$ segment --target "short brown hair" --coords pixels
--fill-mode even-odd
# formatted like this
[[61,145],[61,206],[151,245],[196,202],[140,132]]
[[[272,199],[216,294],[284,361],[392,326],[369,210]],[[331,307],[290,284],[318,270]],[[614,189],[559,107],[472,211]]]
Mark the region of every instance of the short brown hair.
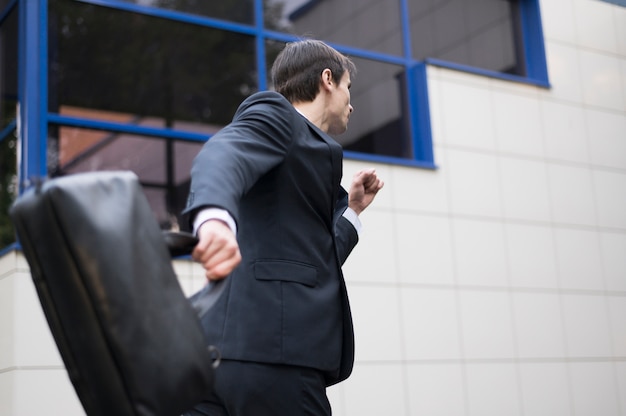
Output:
[[318,93],[320,86],[320,77],[323,70],[327,68],[331,70],[333,81],[339,84],[345,72],[349,71],[352,78],[356,73],[356,67],[352,61],[327,44],[318,40],[306,39],[287,44],[277,57],[272,67],[272,79],[275,90],[287,98],[290,102],[313,101]]

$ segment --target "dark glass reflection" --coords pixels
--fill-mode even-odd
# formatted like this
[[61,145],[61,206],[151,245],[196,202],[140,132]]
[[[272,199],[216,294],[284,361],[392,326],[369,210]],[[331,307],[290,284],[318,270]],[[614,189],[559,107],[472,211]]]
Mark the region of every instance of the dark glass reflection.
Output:
[[9,4],[10,0],[0,0],[0,14],[2,13],[4,8]]
[[[18,38],[18,15],[17,6],[11,11],[0,24],[0,133],[3,133],[0,137],[0,249],[16,241],[13,225],[8,215],[9,209],[18,192],[17,179],[17,142],[16,131],[5,131],[10,122],[16,119],[17,111],[17,76],[18,58],[17,54]],[[0,14],[8,3],[0,1]]]
[[406,85],[403,67],[364,59],[353,58],[358,70],[357,74],[352,83],[351,94],[351,100],[354,110],[351,116],[347,132],[336,138],[346,150],[372,154],[406,158],[413,158],[407,116],[408,112],[405,96]]
[[17,135],[15,130],[0,140],[0,249],[16,241],[13,225],[8,214],[10,207],[18,194],[17,171]]
[[191,164],[203,143],[187,142],[107,131],[93,130],[64,126],[52,126],[50,131],[48,155],[50,159],[48,168],[51,176],[65,175],[88,171],[119,170],[129,170],[135,172],[143,186],[155,215],[162,227],[169,228],[180,221],[179,215],[184,206],[189,187]]
[[18,54],[17,50],[18,44],[18,12],[16,6],[7,16],[0,26],[0,132],[11,121],[15,119],[17,109],[17,92]]
[[470,2],[463,0],[409,0],[409,22],[411,29],[412,52],[416,59],[434,58],[499,72],[525,76],[519,26],[519,0],[474,0]]
[[165,9],[169,9],[192,14],[199,15],[242,23],[250,24],[254,24],[254,0],[221,0],[217,1],[213,0],[121,0],[125,2],[139,4],[145,6],[151,6]]
[[305,0],[272,0],[272,4],[280,10],[281,21],[279,29],[299,36],[313,37],[330,42],[389,54],[402,55],[402,39],[400,5],[400,0],[343,0],[339,1]]
[[238,34],[66,0],[51,0],[49,14],[50,33],[49,38],[50,78],[49,108],[51,112],[84,111],[86,116],[130,123],[141,123],[150,118],[155,127],[175,127],[201,131],[228,123],[242,99],[258,89],[256,75],[254,38]]

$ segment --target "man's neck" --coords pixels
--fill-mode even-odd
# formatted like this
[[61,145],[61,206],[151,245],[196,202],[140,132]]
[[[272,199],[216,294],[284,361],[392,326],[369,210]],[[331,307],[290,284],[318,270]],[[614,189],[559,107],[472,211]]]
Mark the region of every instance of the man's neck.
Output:
[[321,102],[321,98],[319,94],[314,101],[293,103],[294,108],[302,115],[308,120],[321,130],[325,132],[328,132],[328,127],[325,123],[325,107]]

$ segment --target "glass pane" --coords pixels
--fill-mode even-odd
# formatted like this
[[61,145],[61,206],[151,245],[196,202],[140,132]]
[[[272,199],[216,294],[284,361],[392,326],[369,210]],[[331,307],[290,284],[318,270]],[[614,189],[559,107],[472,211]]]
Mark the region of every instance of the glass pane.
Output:
[[269,4],[281,11],[274,14],[281,16],[280,20],[272,23],[279,30],[302,36],[317,38],[333,43],[396,55],[402,55],[402,38],[399,0],[345,0],[334,2],[315,0],[270,0]]
[[346,150],[373,154],[407,158],[413,158],[411,143],[409,137],[407,107],[405,97],[406,85],[404,67],[363,59],[353,58],[358,70],[356,77],[352,80],[351,95],[351,100],[354,110],[351,116],[347,132],[337,138]]
[[254,38],[247,36],[66,0],[53,0],[50,4],[49,20],[50,24],[49,49],[50,111],[55,113],[69,107],[94,110],[93,115],[117,112],[127,123],[143,123],[148,117],[155,127],[177,127],[193,131],[204,131],[228,123],[240,102],[249,94],[257,90]]
[[11,121],[16,118],[17,104],[17,79],[18,55],[17,51],[18,41],[18,17],[17,8],[16,6],[6,18],[0,27],[0,132]]
[[85,129],[65,126],[55,126],[50,129],[49,146],[49,168],[50,176],[57,176],[89,171],[120,170],[129,170],[137,174],[143,186],[155,215],[162,227],[169,228],[174,221],[178,222],[180,213],[184,207],[189,187],[191,165],[194,157],[199,151],[203,143],[187,142],[107,131]]
[[[344,150],[403,158],[414,158],[410,138],[408,123],[408,112],[405,97],[406,86],[404,68],[400,66],[369,60],[351,57],[357,68],[357,75],[352,79],[351,94],[351,100],[354,110],[350,118],[347,132],[334,138],[343,146]],[[269,41],[266,45],[267,55],[268,77],[270,72],[271,64],[280,50],[284,47],[284,43]],[[268,80],[268,85],[273,85]]]
[[15,130],[12,133],[0,140],[0,249],[1,249],[16,241],[15,234],[12,223],[8,215],[9,209],[16,197],[18,192],[17,173],[17,140]]
[[199,1],[195,0],[121,0],[126,2],[138,4],[146,6],[151,6],[179,11],[187,13],[243,23],[250,24],[254,24],[254,0],[203,0]]
[[474,0],[470,2],[463,0],[409,0],[410,23],[413,53],[415,59],[436,58],[452,62],[504,73],[523,75],[522,59],[520,54],[521,37],[518,31],[518,0]]

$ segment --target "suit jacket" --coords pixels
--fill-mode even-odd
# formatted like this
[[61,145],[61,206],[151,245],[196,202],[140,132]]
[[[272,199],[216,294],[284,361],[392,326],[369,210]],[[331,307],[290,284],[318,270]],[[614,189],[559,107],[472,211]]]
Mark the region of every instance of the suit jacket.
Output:
[[341,266],[358,241],[356,230],[342,215],[348,204],[347,192],[340,185],[342,174],[342,150],[340,145],[301,115],[282,95],[274,92],[261,92],[251,96],[240,105],[232,122],[207,142],[194,160],[191,176],[191,188],[185,214],[191,214],[204,207],[211,206],[227,209],[236,221],[242,262],[225,281],[225,292],[202,323],[210,341],[218,347],[224,359],[295,365],[315,368],[326,372],[328,386],[343,380],[351,373],[354,357],[354,338],[351,314]]

